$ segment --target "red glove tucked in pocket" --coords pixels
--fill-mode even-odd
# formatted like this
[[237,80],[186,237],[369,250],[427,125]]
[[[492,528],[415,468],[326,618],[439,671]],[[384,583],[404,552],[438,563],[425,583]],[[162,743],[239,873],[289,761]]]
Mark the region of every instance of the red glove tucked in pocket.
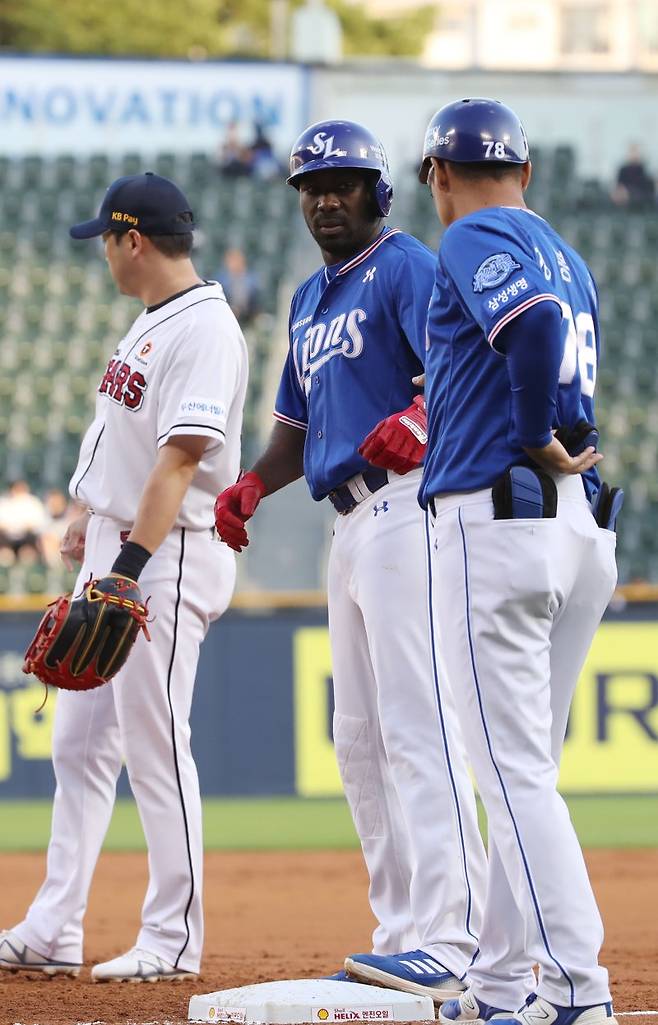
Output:
[[244,524],[254,513],[260,501],[266,493],[266,486],[257,473],[250,471],[243,476],[233,485],[226,489],[218,495],[214,506],[215,526],[221,539],[235,551],[239,552],[250,543]]
[[391,470],[399,474],[405,474],[421,464],[425,456],[427,441],[427,422],[424,397],[419,395],[407,409],[392,415],[378,423],[368,435],[359,448],[359,453],[374,466]]

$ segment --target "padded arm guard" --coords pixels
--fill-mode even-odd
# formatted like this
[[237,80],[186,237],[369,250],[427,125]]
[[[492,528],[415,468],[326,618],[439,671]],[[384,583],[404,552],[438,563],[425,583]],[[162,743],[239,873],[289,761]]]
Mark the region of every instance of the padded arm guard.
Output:
[[110,576],[97,580],[91,580],[85,587],[81,596],[71,601],[69,595],[61,596],[49,606],[25,655],[23,672],[33,674],[44,683],[67,690],[89,690],[106,683],[123,667],[140,630],[150,640],[147,627],[148,608],[142,601],[139,587],[134,581],[122,576]]

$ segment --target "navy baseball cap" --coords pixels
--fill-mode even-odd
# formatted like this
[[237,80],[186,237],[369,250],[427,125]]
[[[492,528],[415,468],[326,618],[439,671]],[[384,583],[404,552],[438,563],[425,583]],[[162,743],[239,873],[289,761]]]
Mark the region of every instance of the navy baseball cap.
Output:
[[[122,177],[114,181],[108,188],[96,218],[77,224],[70,228],[70,236],[75,239],[87,239],[99,236],[109,230],[123,232],[134,228],[144,235],[172,235],[188,233],[196,227],[188,200],[179,188],[170,180],[149,171],[143,174]],[[188,214],[192,219],[179,218],[181,214]]]

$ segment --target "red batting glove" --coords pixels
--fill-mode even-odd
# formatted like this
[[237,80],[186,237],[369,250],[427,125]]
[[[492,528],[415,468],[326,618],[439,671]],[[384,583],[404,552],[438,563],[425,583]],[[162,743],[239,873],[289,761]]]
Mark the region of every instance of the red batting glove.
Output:
[[424,396],[416,396],[408,408],[379,422],[365,439],[359,448],[359,453],[372,465],[393,471],[402,475],[418,467],[424,459],[427,443],[427,421]]
[[239,552],[250,543],[244,524],[254,513],[260,501],[266,493],[266,486],[257,473],[250,471],[242,476],[236,483],[226,489],[218,495],[214,506],[215,526],[220,537],[229,547]]

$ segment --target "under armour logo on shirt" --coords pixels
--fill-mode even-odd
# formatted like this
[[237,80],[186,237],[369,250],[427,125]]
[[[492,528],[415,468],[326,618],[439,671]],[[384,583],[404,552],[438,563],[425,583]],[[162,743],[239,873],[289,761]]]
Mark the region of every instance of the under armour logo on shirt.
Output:
[[367,270],[362,280],[364,282],[371,282],[374,280],[374,276],[376,271],[376,265]]
[[384,513],[388,511],[389,505],[388,501],[384,500],[381,504],[375,504],[373,507],[373,513],[375,517],[377,516],[380,511]]

